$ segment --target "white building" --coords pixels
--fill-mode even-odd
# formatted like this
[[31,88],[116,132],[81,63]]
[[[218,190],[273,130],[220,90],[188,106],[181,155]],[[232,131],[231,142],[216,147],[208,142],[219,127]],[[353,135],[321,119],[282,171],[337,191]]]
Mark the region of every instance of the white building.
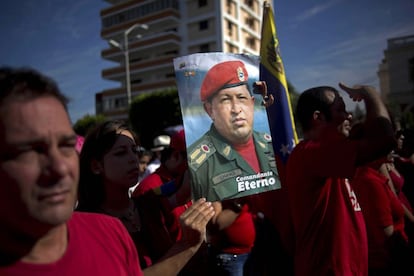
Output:
[[[414,35],[409,36],[399,37],[388,39],[387,44],[387,49],[384,50],[384,57],[380,65],[379,64],[378,74],[380,81],[380,88],[383,99],[386,102],[397,122],[408,113],[414,113]],[[398,124],[397,128],[401,127]]]
[[[108,42],[108,48],[102,50],[101,54],[104,59],[116,62],[114,67],[108,68],[102,71],[102,78],[119,82],[119,87],[103,91],[96,94],[96,114],[103,114],[109,118],[127,118],[128,97],[126,81],[125,30],[132,29],[127,36],[129,53],[129,61],[131,92],[132,98],[140,93],[146,93],[168,88],[175,87],[175,75],[173,65],[173,58],[199,52],[219,52],[259,54],[263,0],[149,0],[106,0],[111,6],[101,11],[102,28],[101,37],[116,46],[111,46]],[[140,25],[132,27],[136,24],[147,24],[148,30],[143,29]]]

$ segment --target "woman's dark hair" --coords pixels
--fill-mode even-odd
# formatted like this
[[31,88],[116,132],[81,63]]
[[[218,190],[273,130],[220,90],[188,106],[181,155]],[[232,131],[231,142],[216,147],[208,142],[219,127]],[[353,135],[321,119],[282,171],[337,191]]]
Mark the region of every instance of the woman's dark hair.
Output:
[[337,97],[339,97],[339,93],[335,88],[327,86],[322,86],[311,88],[303,92],[299,97],[296,108],[296,115],[298,120],[301,125],[304,132],[309,131],[311,127],[311,120],[314,112],[318,110],[323,114],[328,122],[331,118],[330,105],[332,104],[325,95],[325,91],[331,91],[335,93]]
[[104,201],[106,196],[102,178],[102,174],[94,173],[91,165],[93,160],[100,162],[105,154],[110,151],[114,144],[116,143],[119,133],[124,130],[129,130],[133,135],[132,131],[124,121],[112,120],[99,124],[86,135],[80,156],[80,174],[78,194],[78,205],[77,210],[91,212],[99,212],[100,207]]

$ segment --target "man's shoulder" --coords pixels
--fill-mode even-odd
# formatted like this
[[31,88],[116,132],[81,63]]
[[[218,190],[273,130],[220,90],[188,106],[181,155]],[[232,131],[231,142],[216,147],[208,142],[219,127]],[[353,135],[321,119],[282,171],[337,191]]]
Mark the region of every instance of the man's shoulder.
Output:
[[253,134],[256,141],[264,142],[266,143],[270,143],[272,142],[272,138],[271,134],[267,132],[253,131]]
[[189,146],[188,151],[188,159],[190,168],[196,171],[203,164],[213,155],[215,154],[216,150],[216,149],[212,141],[212,137],[210,135],[209,131],[202,136],[192,144]]
[[105,214],[74,211],[72,216],[68,222],[68,227],[72,233],[76,233],[85,237],[99,235],[95,232],[100,228],[99,232],[105,232],[104,236],[111,235],[124,235],[124,227],[119,219]]
[[162,180],[160,175],[155,171],[144,178],[138,185],[133,192],[132,197],[136,197],[142,195],[148,191],[161,185],[163,181]]

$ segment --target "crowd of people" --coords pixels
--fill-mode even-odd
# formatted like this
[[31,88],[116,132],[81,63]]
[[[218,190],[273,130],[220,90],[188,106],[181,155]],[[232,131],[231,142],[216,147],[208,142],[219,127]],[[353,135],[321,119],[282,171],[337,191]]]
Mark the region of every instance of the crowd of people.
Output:
[[[97,125],[83,138],[74,133],[67,109],[68,100],[52,79],[31,68],[0,68],[0,216],[0,275],[227,275],[234,276],[257,275],[379,275],[414,275],[410,261],[413,257],[414,218],[409,187],[414,164],[413,152],[407,149],[407,137],[393,128],[390,115],[376,90],[367,86],[338,85],[352,100],[364,102],[366,109],[365,120],[354,125],[339,91],[329,86],[313,87],[301,93],[296,108],[296,115],[305,136],[289,156],[283,190],[286,194],[286,207],[275,211],[278,189],[240,196],[232,188],[228,170],[237,175],[253,175],[261,172],[263,165],[270,173],[265,176],[278,177],[274,157],[267,151],[272,138],[252,130],[253,97],[246,84],[248,76],[242,64],[232,62],[220,64],[212,70],[227,71],[201,87],[200,97],[213,121],[209,131],[187,149],[184,130],[154,138],[154,149],[148,151],[138,144],[133,130],[123,121],[109,120]],[[283,230],[277,216],[282,213],[289,218]],[[148,172],[148,163],[159,163],[154,171]]]

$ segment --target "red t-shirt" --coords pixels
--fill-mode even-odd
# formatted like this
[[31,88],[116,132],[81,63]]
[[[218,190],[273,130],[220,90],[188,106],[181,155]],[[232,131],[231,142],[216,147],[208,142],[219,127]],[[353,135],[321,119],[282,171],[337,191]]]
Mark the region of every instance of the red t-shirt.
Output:
[[387,178],[376,170],[367,166],[359,167],[352,181],[353,186],[357,195],[362,208],[366,224],[368,239],[368,258],[370,268],[380,268],[387,267],[390,263],[390,257],[386,242],[387,238],[384,232],[384,228],[391,225],[394,225],[394,231],[399,233],[408,240],[404,230],[404,210],[398,199],[391,190],[387,183]]
[[136,198],[141,211],[142,219],[148,235],[147,248],[153,263],[155,262],[167,252],[174,242],[181,239],[181,231],[180,216],[191,203],[184,205],[176,206],[172,207],[168,205],[168,200],[163,196],[156,196],[150,191],[174,179],[173,175],[169,172],[163,164],[153,173],[144,178],[134,191],[131,198]]
[[391,170],[388,171],[388,172],[393,184],[394,184],[395,190],[399,199],[400,200],[402,204],[404,204],[407,209],[411,212],[413,211],[412,208],[411,204],[405,194],[403,190],[403,188],[405,180],[403,176],[401,175],[396,175],[398,174]]
[[257,152],[255,150],[255,145],[252,136],[247,143],[243,145],[234,144],[233,147],[243,158],[250,166],[255,172],[259,173],[260,171],[260,166],[259,161],[256,154],[252,154],[253,152]]
[[252,214],[249,210],[248,206],[249,205],[245,204],[236,219],[231,225],[226,228],[222,230],[223,240],[224,245],[222,249],[222,252],[233,254],[242,254],[251,252],[252,247],[253,247],[256,235],[255,227]]
[[168,182],[174,179],[173,177],[168,171],[164,165],[161,165],[155,172],[149,175],[140,182],[140,183],[132,193],[132,197],[137,197],[144,194],[145,193],[152,189],[156,188],[160,186],[164,183]]
[[68,233],[69,239],[68,246],[64,255],[60,259],[53,263],[47,264],[39,264],[25,263],[19,261],[8,267],[0,267],[0,275],[16,276],[20,275],[24,276],[28,275],[33,276],[71,276],[75,275],[79,276],[104,275],[112,276],[115,275],[144,275],[139,265],[138,255],[134,244],[129,234],[126,229],[118,219],[104,215],[99,214],[83,213],[74,212],[68,223]]
[[287,182],[289,202],[296,241],[295,252],[295,275],[368,275],[368,265],[367,239],[364,218],[356,197],[346,177],[353,176],[356,153],[356,145],[337,134],[333,133],[323,133],[321,141],[303,141],[296,146],[289,158],[287,165]]

